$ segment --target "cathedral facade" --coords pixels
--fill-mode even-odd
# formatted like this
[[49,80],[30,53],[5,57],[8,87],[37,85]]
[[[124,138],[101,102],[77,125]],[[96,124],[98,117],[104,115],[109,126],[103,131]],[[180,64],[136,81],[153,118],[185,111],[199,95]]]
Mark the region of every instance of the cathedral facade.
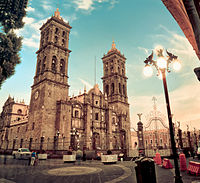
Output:
[[26,106],[23,102],[19,103],[15,102],[13,98],[9,97],[5,103],[1,114],[0,133],[0,145],[1,149],[10,150],[16,149],[20,147],[27,147],[36,150],[55,150],[57,151],[68,150],[70,146],[75,150],[78,148],[92,150],[116,150],[126,152],[128,156],[131,147],[130,138],[130,122],[129,107],[127,93],[127,79],[125,69],[126,59],[116,47],[114,41],[111,48],[102,58],[103,66],[103,91],[100,90],[97,84],[87,92],[86,89],[77,96],[69,97],[68,70],[68,61],[70,53],[68,46],[71,26],[62,19],[58,9],[53,16],[40,28],[41,32],[40,46],[37,52],[37,59],[36,70],[32,87],[30,105]]

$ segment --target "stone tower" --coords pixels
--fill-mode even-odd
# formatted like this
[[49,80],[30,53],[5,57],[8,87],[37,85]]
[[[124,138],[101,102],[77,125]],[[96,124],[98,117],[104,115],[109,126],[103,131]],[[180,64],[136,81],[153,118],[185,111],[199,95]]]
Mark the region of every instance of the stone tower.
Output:
[[129,107],[127,93],[127,79],[125,70],[126,70],[125,66],[126,58],[120,52],[116,47],[116,46],[113,40],[112,47],[102,58],[103,62],[103,73],[104,73],[102,78],[103,82],[103,92],[105,96],[107,96],[109,106],[116,112],[117,117],[117,121],[120,132],[120,138],[123,143],[124,143],[124,147],[127,151],[126,154],[130,148],[130,124]]
[[41,32],[40,46],[37,52],[37,60],[36,71],[32,88],[31,95],[29,119],[29,128],[30,132],[29,138],[32,139],[33,138],[37,140],[44,136],[53,137],[57,133],[55,129],[56,123],[56,104],[58,100],[66,101],[68,97],[68,91],[69,87],[68,82],[68,61],[69,53],[71,52],[68,48],[69,35],[71,27],[68,23],[64,22],[60,15],[60,13],[57,8],[54,15],[40,28]]
[[112,47],[104,57],[102,58],[103,62],[103,67],[104,75],[102,79],[103,79],[103,86],[104,94],[106,94],[108,98],[109,103],[121,103],[128,104],[127,91],[127,79],[125,71],[125,64],[126,58],[120,52],[116,47],[116,46],[113,40],[113,42]]

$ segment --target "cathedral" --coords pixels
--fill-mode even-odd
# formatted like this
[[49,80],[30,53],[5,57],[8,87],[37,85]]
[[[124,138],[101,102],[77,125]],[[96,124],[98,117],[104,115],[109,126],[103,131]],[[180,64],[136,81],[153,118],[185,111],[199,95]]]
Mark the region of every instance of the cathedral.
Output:
[[68,150],[70,146],[75,150],[78,148],[83,149],[104,151],[109,149],[124,152],[128,155],[131,148],[130,137],[130,121],[129,106],[127,94],[126,58],[120,52],[116,47],[114,41],[110,50],[102,56],[103,68],[103,91],[100,91],[97,83],[87,93],[86,89],[77,96],[69,97],[68,70],[68,61],[70,53],[69,46],[69,35],[72,27],[61,18],[60,13],[57,9],[52,17],[40,28],[41,34],[39,50],[36,52],[37,58],[36,70],[33,84],[31,88],[31,98],[29,106],[25,105],[23,101],[17,103],[13,98],[9,96],[3,107],[3,110],[0,117],[0,146],[1,150],[13,150],[22,147],[26,147],[32,150],[41,150],[58,152]]

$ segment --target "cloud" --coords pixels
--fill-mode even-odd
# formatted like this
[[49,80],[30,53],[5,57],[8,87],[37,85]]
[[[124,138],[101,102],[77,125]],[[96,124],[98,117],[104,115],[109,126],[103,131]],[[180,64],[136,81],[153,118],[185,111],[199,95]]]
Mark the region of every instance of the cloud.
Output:
[[30,38],[24,38],[22,41],[24,46],[25,45],[29,47],[38,48],[39,48],[39,41],[34,40],[36,39]]
[[66,21],[68,22],[71,23],[76,20],[77,20],[77,18],[76,14],[71,14],[73,15],[66,16],[62,16],[65,22]]
[[31,24],[36,20],[34,18],[30,17],[24,17],[23,19],[23,23],[24,21],[27,26],[27,24]]
[[74,2],[77,6],[77,9],[88,10],[92,10],[93,9],[92,5],[94,4],[93,0],[74,0]]
[[19,36],[23,36],[23,46],[31,47],[32,48],[38,48],[39,46],[40,36],[40,32],[39,30],[43,23],[46,22],[46,19],[41,20],[37,22],[33,17],[27,17],[29,16],[25,17],[24,16],[23,20],[25,23],[25,25],[23,29],[21,29],[15,30],[15,33]]
[[26,9],[26,11],[30,12],[34,12],[36,10],[30,6],[29,5]]
[[115,5],[116,4],[118,3],[118,0],[75,0],[73,1],[76,6],[77,6],[77,10],[80,10],[78,9],[88,11],[90,12],[95,9],[95,4],[98,4],[106,2],[110,4],[109,10],[110,9],[112,9]]
[[114,8],[115,4],[119,3],[118,0],[111,0],[109,9],[110,9]]
[[42,1],[42,4],[41,5],[44,10],[48,11],[53,9],[53,5],[52,7],[51,1]]

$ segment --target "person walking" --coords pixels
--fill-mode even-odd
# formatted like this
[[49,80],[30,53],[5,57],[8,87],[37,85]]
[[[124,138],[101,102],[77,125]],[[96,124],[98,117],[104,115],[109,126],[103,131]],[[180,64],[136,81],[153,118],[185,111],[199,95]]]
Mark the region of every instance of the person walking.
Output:
[[34,166],[36,156],[36,152],[34,150],[31,155],[31,165]]
[[78,148],[77,152],[76,153],[76,159],[78,163],[79,166],[81,163],[81,162],[83,155],[83,151],[82,153],[81,149]]

